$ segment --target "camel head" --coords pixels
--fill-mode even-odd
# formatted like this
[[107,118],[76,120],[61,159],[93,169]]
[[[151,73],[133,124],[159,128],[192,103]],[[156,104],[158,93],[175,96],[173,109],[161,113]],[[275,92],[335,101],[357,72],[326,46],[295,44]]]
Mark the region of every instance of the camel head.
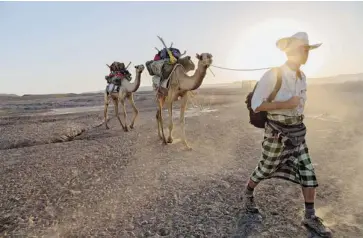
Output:
[[191,59],[191,57],[190,56],[186,56],[178,59],[178,63],[182,65],[184,68],[186,72],[187,72],[191,71],[195,69],[195,65]]
[[143,64],[139,65],[137,65],[135,66],[136,72],[141,74],[143,72],[144,68],[145,68]]
[[199,55],[197,52],[196,57],[198,60],[198,66],[203,66],[207,68],[211,65],[213,61],[212,58],[213,57],[212,54],[208,53],[203,53]]

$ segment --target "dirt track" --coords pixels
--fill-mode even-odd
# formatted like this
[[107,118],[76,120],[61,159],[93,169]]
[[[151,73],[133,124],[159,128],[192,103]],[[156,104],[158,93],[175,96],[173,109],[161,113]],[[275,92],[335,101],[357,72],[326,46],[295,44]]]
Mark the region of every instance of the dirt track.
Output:
[[[239,89],[202,89],[195,102],[216,111],[202,112],[198,108],[186,118],[186,136],[194,151],[186,151],[180,141],[179,120],[175,120],[174,144],[163,146],[158,139],[155,118],[155,106],[152,101],[152,93],[136,92],[136,104],[140,110],[135,129],[127,133],[122,131],[116,119],[110,121],[111,130],[106,130],[103,125],[99,126],[102,121],[102,110],[64,115],[46,115],[44,104],[56,101],[55,105],[102,106],[102,95],[83,96],[68,98],[39,100],[37,108],[39,115],[31,106],[33,101],[12,100],[7,103],[14,112],[11,117],[0,117],[0,237],[193,237],[306,237],[310,235],[300,224],[303,207],[303,200],[299,186],[280,180],[264,181],[256,190],[257,202],[262,211],[263,217],[261,223],[254,217],[247,217],[239,211],[241,205],[238,198],[248,177],[258,162],[262,132],[250,126],[244,102],[245,96]],[[308,142],[320,185],[316,201],[317,212],[334,231],[334,237],[363,237],[362,175],[359,170],[363,168],[362,141],[363,123],[359,118],[362,112],[356,99],[349,101],[343,92],[332,96],[330,92],[323,92],[318,88],[312,88],[307,109]],[[20,116],[16,111],[29,106],[32,113]],[[313,98],[319,98],[320,102],[312,103]],[[353,117],[347,117],[348,113],[353,113]],[[178,117],[178,109],[173,111]],[[113,117],[113,109],[108,114]],[[131,113],[130,109],[128,115],[130,121]],[[332,101],[335,107],[330,106]]]

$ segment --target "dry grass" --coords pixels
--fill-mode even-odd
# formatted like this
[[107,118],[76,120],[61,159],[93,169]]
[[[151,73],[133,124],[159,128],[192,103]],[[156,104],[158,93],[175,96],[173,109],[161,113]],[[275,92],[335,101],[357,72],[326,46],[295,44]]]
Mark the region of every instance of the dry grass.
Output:
[[[141,109],[135,129],[127,133],[123,132],[115,118],[110,121],[110,131],[99,125],[102,119],[102,111],[64,115],[42,115],[32,112],[26,115],[18,108],[12,116],[0,118],[1,131],[0,138],[0,237],[218,237],[308,237],[308,232],[299,224],[303,209],[303,200],[298,186],[281,180],[264,181],[256,191],[257,202],[262,211],[262,218],[247,216],[240,211],[239,194],[258,160],[262,132],[249,126],[244,101],[245,94],[238,89],[201,89],[191,100],[200,109],[216,109],[217,111],[192,116],[187,114],[186,123],[186,135],[194,151],[186,151],[179,141],[180,136],[179,123],[175,123],[174,144],[163,146],[157,137],[155,114],[156,106],[150,93],[136,93],[136,105]],[[308,117],[306,121],[308,128],[308,142],[320,185],[317,197],[317,211],[333,229],[336,237],[363,237],[363,207],[361,200],[363,192],[359,182],[362,178],[359,171],[363,168],[361,145],[362,123],[359,116],[359,104],[351,102],[342,94],[321,93],[321,88],[310,88],[309,100],[320,99],[308,105],[307,113],[325,113],[322,117],[314,119]],[[67,105],[72,101],[74,107],[86,105],[102,105],[102,95],[55,99],[54,105]],[[326,121],[326,115],[334,115],[340,118],[341,122]],[[329,107],[325,100],[321,100],[322,94],[328,102],[334,102],[335,107]],[[6,106],[15,107],[26,103],[19,101]],[[128,109],[129,120],[132,111]],[[109,113],[113,116],[112,106]]]

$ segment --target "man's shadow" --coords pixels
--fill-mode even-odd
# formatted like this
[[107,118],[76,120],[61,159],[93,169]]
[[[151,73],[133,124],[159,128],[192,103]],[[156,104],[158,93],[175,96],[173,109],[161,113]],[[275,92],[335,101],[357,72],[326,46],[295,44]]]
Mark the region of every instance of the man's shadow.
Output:
[[[264,214],[258,213],[249,213],[243,210],[242,210],[238,213],[237,218],[236,231],[232,238],[260,237],[259,236],[260,233],[266,230],[266,228],[263,224],[263,220],[266,218]],[[313,230],[307,227],[302,225],[306,229],[307,233],[307,238],[324,238],[328,237],[330,238],[333,236],[322,236],[317,233]],[[275,214],[270,214],[273,215]]]
[[262,223],[264,218],[262,214],[260,213],[248,213],[243,210],[242,210],[238,213],[237,218],[236,230],[235,234],[231,237],[236,238],[243,238],[248,237],[252,235],[257,235],[262,232],[260,231],[264,228]]

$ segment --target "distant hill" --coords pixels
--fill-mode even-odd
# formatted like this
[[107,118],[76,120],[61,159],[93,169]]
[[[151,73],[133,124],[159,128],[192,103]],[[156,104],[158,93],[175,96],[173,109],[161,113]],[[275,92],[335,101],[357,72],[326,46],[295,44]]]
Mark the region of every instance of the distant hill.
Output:
[[56,98],[73,97],[77,96],[80,94],[70,93],[66,93],[64,94],[25,94],[21,96],[24,98]]
[[307,81],[308,83],[315,84],[337,83],[341,83],[355,81],[363,81],[363,73],[359,73],[357,74],[344,74],[335,76],[319,78],[308,78]]
[[[359,73],[355,74],[344,74],[333,76],[318,78],[307,78],[307,82],[310,84],[324,84],[339,83],[352,82],[363,81],[363,73]],[[234,84],[249,84],[249,83],[253,84],[258,81],[252,80],[238,80],[240,81],[235,81],[231,83]]]
[[[355,91],[359,90],[363,90],[363,73],[359,73],[357,74],[343,74],[335,76],[319,78],[308,78],[307,80],[309,84],[344,84],[344,88],[349,91],[351,90]],[[104,89],[96,91],[86,92],[77,94],[75,93],[51,94],[25,94],[21,96],[23,98],[33,99],[38,98],[59,98],[70,97],[83,96],[103,93]],[[201,88],[222,87],[235,87],[252,88],[257,81],[251,80],[237,80],[230,83],[210,84],[202,84]],[[11,98],[15,97],[20,98],[19,95],[13,94],[0,93],[0,98]],[[137,92],[144,92],[153,90],[152,86],[141,86]],[[350,81],[353,84],[349,84]],[[354,85],[356,86],[354,89]]]
[[[153,87],[151,86],[140,86],[140,88],[136,91],[152,91],[153,89]],[[104,93],[104,89],[102,90],[97,91],[85,92],[81,93],[81,95],[90,94],[95,94]]]
[[0,92],[0,97],[18,97],[18,95],[14,94],[1,94]]
[[0,100],[3,100],[15,98],[19,98],[19,96],[15,94],[0,94]]

